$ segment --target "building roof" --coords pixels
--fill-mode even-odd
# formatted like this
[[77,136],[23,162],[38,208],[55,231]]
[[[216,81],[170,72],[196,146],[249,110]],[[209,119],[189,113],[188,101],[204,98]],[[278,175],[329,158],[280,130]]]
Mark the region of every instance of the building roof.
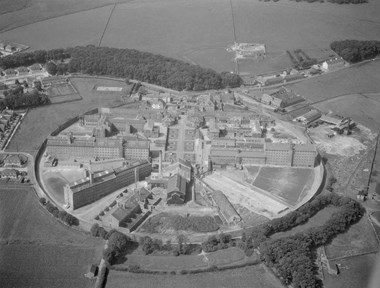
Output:
[[219,190],[215,190],[214,192],[213,190],[212,196],[216,204],[219,208],[221,213],[225,217],[228,222],[233,222],[234,218],[239,218],[240,220],[240,217],[228,199],[224,194],[223,192]]
[[274,151],[285,151],[283,150],[291,151],[292,149],[292,147],[290,143],[265,143],[265,150]]
[[111,214],[117,221],[122,222],[124,220],[129,216],[130,212],[129,213],[126,209],[119,207]]
[[18,70],[16,71],[21,72],[29,72],[29,70],[25,67],[20,67],[16,69]]
[[38,63],[36,63],[30,66],[29,67],[30,70],[34,71],[38,71],[42,70],[42,65]]
[[150,143],[149,141],[141,140],[130,140],[124,143],[124,147],[132,149],[149,149],[149,145]]
[[17,154],[12,154],[8,156],[4,161],[4,162],[13,163],[17,163],[21,162],[21,157]]
[[291,102],[295,100],[296,99],[302,98],[303,99],[301,96],[297,95],[292,91],[283,87],[282,86],[279,90],[271,94],[270,95],[275,98],[280,99],[285,102]]
[[240,157],[251,158],[265,158],[265,152],[263,151],[241,151],[239,154]]
[[339,125],[342,121],[342,119],[336,118],[331,116],[323,115],[322,114],[321,119],[322,121],[336,125]]
[[294,150],[297,151],[313,152],[317,152],[316,147],[316,145],[312,144],[297,144],[294,146]]
[[140,202],[143,202],[152,195],[152,192],[143,187],[137,192],[137,195]]
[[181,175],[177,174],[175,174],[168,179],[167,188],[167,192],[168,194],[174,191],[177,191],[184,195],[186,194],[186,179],[184,179]]
[[220,148],[222,149],[212,149],[210,152],[211,156],[224,157],[236,157],[238,153],[239,152],[235,149],[224,149]]
[[328,65],[340,64],[346,62],[340,57],[333,57],[335,58],[331,58],[325,61]]

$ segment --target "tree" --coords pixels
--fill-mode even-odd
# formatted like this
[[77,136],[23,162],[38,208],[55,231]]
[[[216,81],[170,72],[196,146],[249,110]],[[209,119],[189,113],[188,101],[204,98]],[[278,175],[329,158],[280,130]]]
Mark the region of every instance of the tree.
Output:
[[117,257],[118,253],[116,249],[113,249],[109,247],[103,251],[103,259],[111,265],[113,264]]
[[97,223],[93,224],[90,230],[92,236],[96,237],[100,236],[98,234],[99,229],[99,225],[100,224]]
[[46,66],[46,71],[51,75],[56,75],[58,70],[57,67],[57,65],[53,62],[51,61],[47,63]]

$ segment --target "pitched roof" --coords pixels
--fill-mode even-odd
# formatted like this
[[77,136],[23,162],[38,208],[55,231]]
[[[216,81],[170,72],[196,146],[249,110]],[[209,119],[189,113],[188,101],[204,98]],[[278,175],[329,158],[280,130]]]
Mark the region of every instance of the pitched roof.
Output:
[[228,222],[233,222],[234,218],[239,218],[240,220],[240,217],[228,199],[224,194],[223,192],[219,190],[215,190],[214,192],[213,190],[212,196],[216,204],[219,208],[221,213],[225,217]]
[[174,191],[177,191],[181,193],[182,194],[186,194],[186,179],[184,179],[181,175],[177,174],[176,174],[172,176],[168,179],[167,190],[167,192],[168,194]]
[[297,144],[294,146],[294,150],[297,151],[304,151],[314,152],[318,151],[316,149],[316,145],[312,144]]

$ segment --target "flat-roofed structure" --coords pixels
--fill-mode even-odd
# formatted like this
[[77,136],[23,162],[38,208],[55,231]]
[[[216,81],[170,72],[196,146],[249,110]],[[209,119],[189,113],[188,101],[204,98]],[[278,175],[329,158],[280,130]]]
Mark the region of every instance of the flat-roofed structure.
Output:
[[94,202],[115,191],[136,182],[143,180],[150,175],[152,167],[150,162],[146,161],[134,163],[128,166],[124,166],[113,170],[108,170],[98,173],[93,174],[90,172],[88,177],[83,178],[72,183],[65,185],[64,190],[64,195],[65,203],[69,205],[70,209],[74,210]]
[[147,159],[149,158],[149,154],[150,142],[145,140],[128,140],[123,143],[124,157],[127,159],[134,159],[138,160],[143,159]]
[[272,165],[291,166],[292,164],[292,157],[293,151],[292,147],[290,143],[266,143],[265,147],[266,159],[266,164],[268,165]]
[[293,166],[298,167],[314,167],[317,155],[317,150],[315,145],[313,144],[300,144],[294,146],[293,161]]
[[214,190],[211,194],[212,199],[214,203],[219,209],[218,208],[219,213],[225,221],[229,224],[231,224],[236,223],[241,221],[241,218],[226,196],[225,196],[223,192],[219,190]]

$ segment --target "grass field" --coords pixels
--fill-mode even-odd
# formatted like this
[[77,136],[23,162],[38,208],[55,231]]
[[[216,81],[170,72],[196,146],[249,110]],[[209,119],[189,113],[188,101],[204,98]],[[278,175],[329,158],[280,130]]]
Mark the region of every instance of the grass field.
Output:
[[0,246],[0,264],[1,270],[0,285],[2,288],[19,287],[39,288],[44,287],[63,287],[61,288],[78,287],[88,288],[94,286],[94,282],[90,281],[83,276],[87,271],[90,264],[99,262],[100,257],[99,253],[95,253],[94,248],[88,248],[71,246],[43,245],[9,245],[7,246]]
[[364,215],[361,220],[357,223],[351,226],[347,232],[340,234],[332,240],[331,244],[326,246],[326,253],[329,259],[361,254],[367,252],[378,251],[379,247],[379,243],[378,243],[372,227],[368,220],[367,215]]
[[0,195],[0,267],[1,272],[0,287],[92,287],[93,283],[87,281],[83,276],[89,264],[99,262],[103,246],[103,241],[98,240],[66,226],[60,223],[40,205],[33,191],[26,190],[1,190]]
[[[113,12],[104,35],[101,45],[122,48],[129,48],[158,53],[222,71],[234,70],[233,54],[226,51],[226,47],[236,42],[265,43],[268,57],[263,61],[246,61],[239,64],[241,72],[261,73],[281,70],[290,65],[290,61],[286,55],[285,50],[302,49],[306,51],[319,51],[328,48],[331,41],[346,39],[379,39],[378,30],[379,14],[375,13],[380,7],[380,3],[376,0],[364,5],[339,5],[328,3],[296,3],[292,1],[281,1],[281,3],[270,3],[246,0],[232,1],[233,12],[229,0],[197,0],[189,2],[182,0],[148,0],[144,1],[127,1],[117,4]],[[0,34],[0,38],[16,41],[20,39],[33,49],[45,49],[79,45],[93,44],[98,45],[114,5],[86,11],[82,10],[112,4],[114,0],[47,1],[39,0],[38,6],[35,0],[31,0],[34,5],[26,9],[4,15],[0,21],[0,28],[6,29],[43,19],[50,19],[14,29]],[[76,11],[84,11],[56,18],[51,18]],[[235,22],[234,28],[232,18]]]
[[313,170],[310,169],[278,167],[261,167],[260,171],[255,180],[252,184],[257,187],[281,199],[287,203],[291,205],[295,205],[299,200],[299,198],[306,187],[307,183],[311,183],[313,178]]
[[378,258],[373,254],[360,256],[347,258],[342,260],[335,261],[329,262],[332,264],[338,264],[340,272],[339,276],[331,275],[325,272],[325,279],[323,282],[325,288],[348,288],[367,287],[374,288],[378,286],[368,286],[370,278],[374,276],[379,272],[377,270],[375,274],[374,267]]
[[[116,82],[114,81],[101,79],[75,78],[71,78],[71,81],[76,88],[83,100],[69,103],[62,103],[58,105],[48,105],[32,109],[28,112],[20,126],[16,132],[9,145],[6,151],[22,151],[30,153],[34,156],[42,143],[50,133],[59,127],[64,122],[74,117],[97,107],[107,107],[115,105],[122,104],[120,97],[117,93],[112,93],[113,96],[109,96],[105,97],[102,95],[92,91],[93,85],[106,85],[111,82]],[[38,126],[34,124],[38,122]]]
[[152,275],[138,274],[114,271],[110,271],[106,287],[119,288],[126,287],[126,283],[133,283],[133,287],[160,288],[176,287],[183,288],[205,287],[210,288],[230,287],[237,288],[278,288],[283,287],[277,279],[266,271],[262,265],[253,266],[220,272],[204,273],[192,275]]

